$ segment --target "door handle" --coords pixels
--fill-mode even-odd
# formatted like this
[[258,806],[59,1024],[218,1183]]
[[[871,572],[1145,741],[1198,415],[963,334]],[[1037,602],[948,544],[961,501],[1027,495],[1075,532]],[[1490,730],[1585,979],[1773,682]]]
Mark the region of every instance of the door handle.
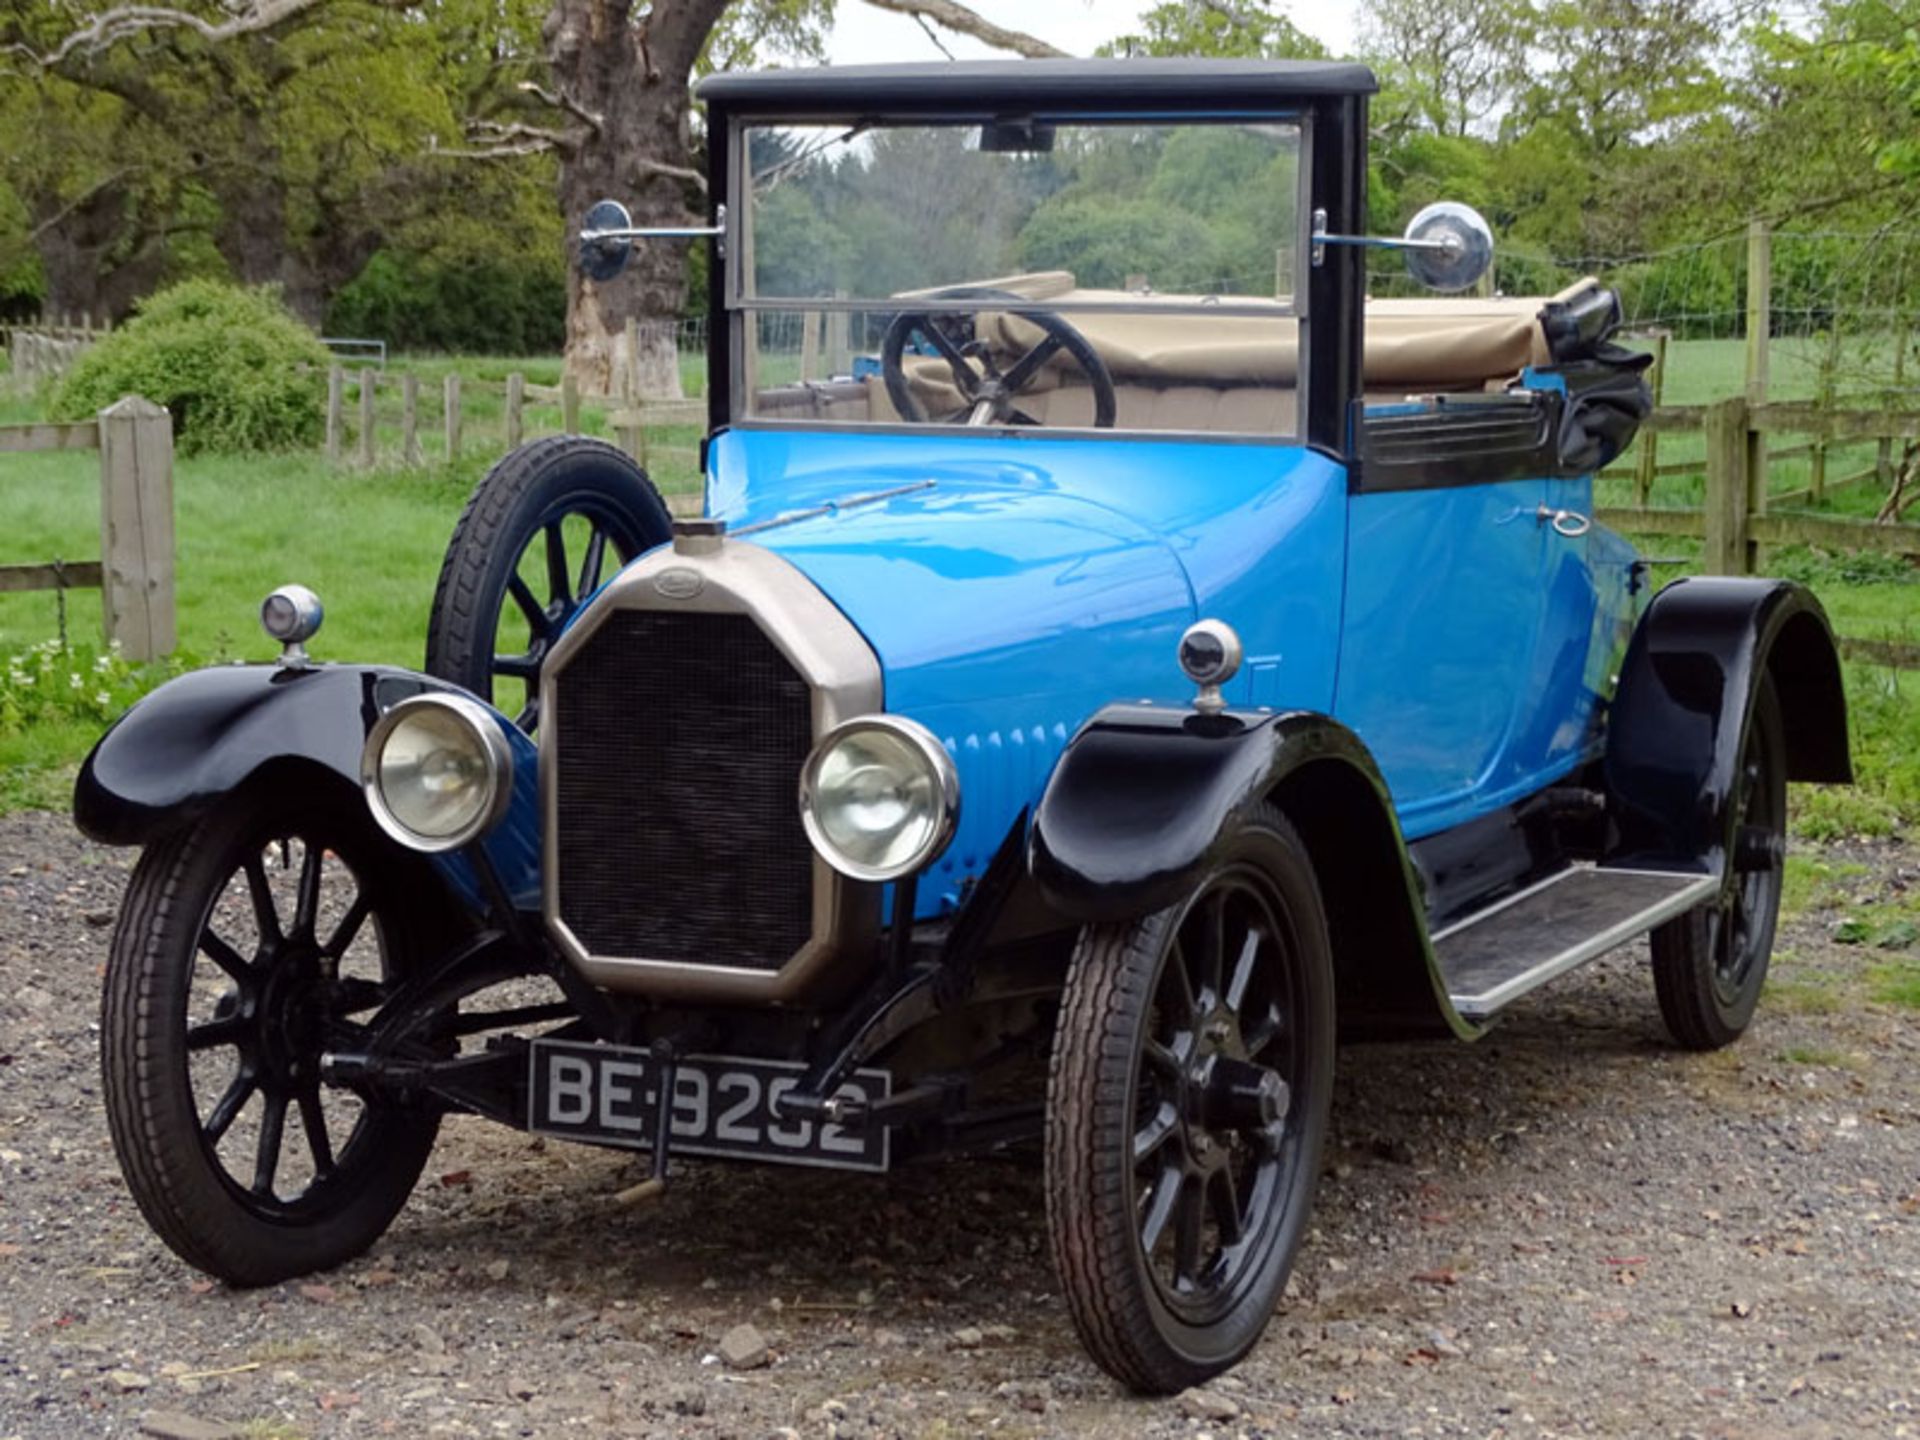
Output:
[[1586,535],[1591,528],[1592,522],[1590,516],[1566,509],[1558,509],[1542,504],[1537,508],[1536,517],[1540,522],[1551,524],[1556,533],[1570,539]]

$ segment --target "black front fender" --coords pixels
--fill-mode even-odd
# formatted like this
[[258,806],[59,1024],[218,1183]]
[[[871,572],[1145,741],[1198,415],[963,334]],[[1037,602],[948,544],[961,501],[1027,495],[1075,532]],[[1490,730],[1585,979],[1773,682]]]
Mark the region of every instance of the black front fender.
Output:
[[1309,712],[1204,715],[1169,708],[1118,706],[1101,711],[1075,736],[1060,760],[1037,810],[1029,838],[1028,867],[1041,895],[1057,914],[1080,923],[1130,919],[1179,902],[1202,880],[1235,819],[1256,804],[1273,803],[1292,821],[1316,869],[1334,952],[1341,1031],[1348,1037],[1472,1036],[1478,1032],[1452,1010],[1428,941],[1423,905],[1384,780],[1362,741],[1330,716]]
[[201,817],[214,803],[268,766],[292,760],[317,765],[359,788],[361,753],[366,735],[384,711],[410,695],[455,689],[446,682],[396,668],[329,664],[300,669],[255,665],[214,667],[185,674],[151,693],[120,718],[95,746],[82,767],[75,785],[74,816],[79,829],[94,839],[115,845],[141,845]]
[[1612,858],[1621,863],[1722,865],[1727,808],[1742,743],[1763,676],[1771,676],[1784,718],[1789,780],[1845,783],[1852,778],[1844,692],[1838,655],[1825,612],[1805,587],[1781,580],[1691,576],[1668,585],[1651,602],[1632,639],[1608,716],[1604,771],[1617,830]]

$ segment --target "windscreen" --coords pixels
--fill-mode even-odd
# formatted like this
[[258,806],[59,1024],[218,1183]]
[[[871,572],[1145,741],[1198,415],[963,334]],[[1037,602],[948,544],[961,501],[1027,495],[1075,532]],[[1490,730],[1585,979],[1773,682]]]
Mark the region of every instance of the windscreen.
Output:
[[734,292],[738,411],[745,419],[1292,435],[1297,426],[1300,358],[1293,292],[1302,253],[1300,131],[1294,124],[1235,120],[1089,123],[1017,117],[964,123],[753,125],[743,129]]

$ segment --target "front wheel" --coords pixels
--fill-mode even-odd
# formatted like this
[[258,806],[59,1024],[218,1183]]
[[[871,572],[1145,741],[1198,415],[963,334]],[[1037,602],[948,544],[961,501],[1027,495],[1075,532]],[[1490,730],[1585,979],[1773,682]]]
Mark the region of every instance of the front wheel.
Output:
[[437,1115],[376,1106],[321,1082],[319,1057],[330,1048],[363,1048],[365,1023],[409,965],[420,963],[429,928],[409,876],[352,800],[263,786],[228,799],[207,818],[147,849],[132,875],[109,956],[102,1022],[103,1081],[113,1143],[130,1190],[154,1231],[189,1264],[234,1284],[263,1285],[341,1263],[372,1245],[404,1203],[435,1142]]
[[1315,876],[1301,841],[1283,815],[1264,807],[1251,813],[1223,843],[1215,866],[1182,903],[1135,922],[1085,927],[1067,978],[1052,1063],[1046,1138],[1048,1220],[1055,1260],[1076,1328],[1095,1361],[1135,1390],[1166,1394],[1203,1381],[1237,1363],[1258,1340],[1282,1292],[1315,1194],[1333,1081],[1334,1010],[1330,943]]
[[1787,811],[1784,721],[1772,680],[1763,677],[1747,727],[1728,800],[1730,840],[1725,854],[1733,873],[1731,883],[1719,898],[1656,929],[1650,939],[1657,999],[1670,1034],[1683,1047],[1700,1051],[1723,1047],[1739,1037],[1749,1025],[1768,973],[1783,885],[1785,828]]

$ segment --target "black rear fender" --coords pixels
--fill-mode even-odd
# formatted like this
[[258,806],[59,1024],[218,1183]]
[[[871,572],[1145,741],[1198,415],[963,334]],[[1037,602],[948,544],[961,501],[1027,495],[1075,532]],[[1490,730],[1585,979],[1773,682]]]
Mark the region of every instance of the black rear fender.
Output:
[[1852,779],[1845,696],[1837,649],[1822,606],[1805,587],[1785,581],[1726,577],[1691,577],[1673,582],[1654,598],[1633,634],[1608,718],[1604,772],[1615,829],[1610,858],[1622,863],[1721,867],[1727,839],[1727,808],[1738,757],[1763,676],[1771,678],[1784,718],[1789,780],[1844,783]]
[[1035,815],[1028,842],[1028,873],[1051,909],[1074,923],[1126,920],[1175,904],[1194,888],[1213,864],[1220,839],[1251,806],[1267,801],[1279,806],[1299,831],[1319,879],[1333,944],[1342,1034],[1374,1037],[1476,1033],[1453,1013],[1427,942],[1419,892],[1380,772],[1358,736],[1328,716],[1312,713],[1206,715],[1169,708],[1117,705],[1102,711],[1077,734],[1061,757]]
[[[366,735],[384,712],[403,699],[428,692],[466,693],[441,680],[392,667],[323,665],[300,669],[271,666],[227,666],[199,670],[170,681],[133,706],[99,741],[82,766],[75,785],[74,815],[77,826],[94,840],[117,845],[145,845],[201,818],[226,797],[248,785],[338,783],[360,793],[360,761]],[[538,908],[540,851],[535,750],[530,739],[508,726],[514,761],[514,798],[507,817],[484,844],[516,905]],[[464,857],[436,856],[434,867],[468,908],[480,907],[479,887]]]

